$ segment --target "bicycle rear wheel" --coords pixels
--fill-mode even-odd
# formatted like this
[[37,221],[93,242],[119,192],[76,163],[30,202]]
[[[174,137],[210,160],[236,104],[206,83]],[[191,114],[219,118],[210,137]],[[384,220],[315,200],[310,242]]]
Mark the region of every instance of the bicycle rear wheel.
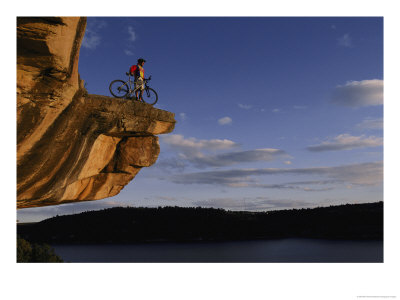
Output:
[[115,80],[111,82],[109,88],[110,92],[114,97],[118,98],[122,98],[126,96],[128,94],[129,90],[128,83],[121,80]]
[[148,88],[143,91],[143,93],[142,98],[145,103],[153,105],[156,104],[158,100],[158,96],[156,92],[152,88]]

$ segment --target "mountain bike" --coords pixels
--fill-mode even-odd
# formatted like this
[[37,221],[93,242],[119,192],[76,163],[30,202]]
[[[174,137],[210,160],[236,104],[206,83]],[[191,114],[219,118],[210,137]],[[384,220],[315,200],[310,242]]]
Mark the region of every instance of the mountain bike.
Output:
[[[135,83],[131,80],[131,76],[129,72],[125,72],[129,79],[127,81],[119,80],[115,80],[111,82],[109,88],[110,92],[113,96],[117,98],[121,98],[137,100],[135,96],[136,89],[132,89],[133,84]],[[142,93],[142,98],[143,102],[153,105],[157,103],[158,99],[158,95],[154,89],[150,88],[147,84],[151,79],[150,75],[148,79],[144,79],[144,83],[145,87]]]

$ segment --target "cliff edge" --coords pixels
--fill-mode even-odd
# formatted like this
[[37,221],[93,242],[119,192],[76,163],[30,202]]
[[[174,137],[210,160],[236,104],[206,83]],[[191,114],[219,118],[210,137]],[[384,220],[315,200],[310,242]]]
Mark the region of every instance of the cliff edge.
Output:
[[79,51],[86,25],[86,18],[70,17],[23,17],[17,19],[17,208],[35,207],[65,203],[101,199],[115,195],[136,176],[142,167],[148,167],[156,162],[160,150],[157,135],[172,132],[175,125],[174,114],[155,108],[150,105],[103,96],[87,94],[78,73]]

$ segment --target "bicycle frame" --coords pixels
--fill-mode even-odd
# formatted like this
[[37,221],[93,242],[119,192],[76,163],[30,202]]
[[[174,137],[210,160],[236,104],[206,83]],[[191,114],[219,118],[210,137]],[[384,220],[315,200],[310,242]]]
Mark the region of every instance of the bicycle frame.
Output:
[[131,74],[127,72],[128,80],[125,81],[120,79],[112,81],[109,86],[110,93],[117,98],[123,98],[127,99],[140,100],[146,103],[153,105],[158,102],[158,96],[157,92],[148,85],[148,83],[151,79],[151,75],[149,78],[143,78],[143,85],[141,83],[141,88],[143,87],[143,90],[140,91],[140,95],[137,95],[139,90],[131,86],[136,83],[131,78]]
[[134,83],[131,79],[131,77],[129,73],[125,73],[128,75],[128,81],[126,81],[126,83],[122,86],[120,87],[122,87],[126,84],[128,84],[128,90],[129,88],[128,95],[129,95],[135,91],[133,90],[132,89],[132,83]]
[[[131,76],[130,73],[126,73],[128,76],[128,80],[122,87],[126,84],[128,84],[128,90],[129,88],[128,95],[131,95],[135,93],[136,91],[136,89],[133,89],[132,91],[132,84],[134,84],[134,81],[131,80]],[[145,86],[144,91],[145,89],[146,93],[150,93],[148,92],[149,86],[147,84],[148,80],[146,79],[144,79],[144,84]]]

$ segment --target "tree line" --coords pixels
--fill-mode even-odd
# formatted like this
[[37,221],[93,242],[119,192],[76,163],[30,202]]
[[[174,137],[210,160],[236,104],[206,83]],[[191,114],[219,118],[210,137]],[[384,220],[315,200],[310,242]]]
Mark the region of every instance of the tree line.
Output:
[[229,211],[221,209],[194,207],[160,207],[156,208],[132,207],[117,207],[95,211],[88,211],[72,215],[57,216],[32,224],[19,224],[17,229],[20,236],[30,241],[53,244],[98,243],[128,243],[162,241],[201,241],[286,238],[364,239],[383,239],[383,202],[355,204],[315,208],[283,210],[263,212]]

